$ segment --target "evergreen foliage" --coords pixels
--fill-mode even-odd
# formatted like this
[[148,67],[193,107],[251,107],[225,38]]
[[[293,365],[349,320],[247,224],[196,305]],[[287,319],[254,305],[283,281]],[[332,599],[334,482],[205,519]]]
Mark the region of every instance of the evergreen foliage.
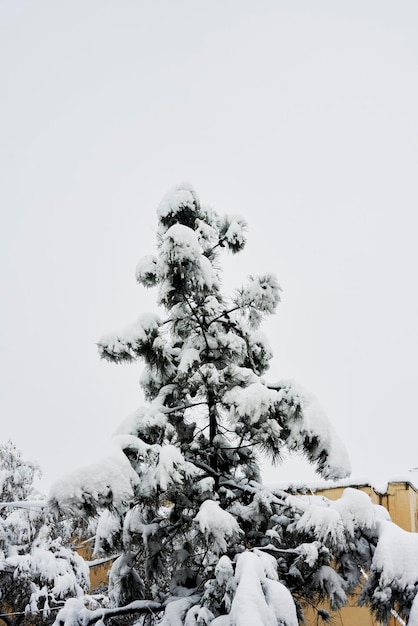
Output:
[[20,452],[11,441],[0,446],[0,619],[8,626],[16,626],[22,622],[27,614],[31,614],[31,623],[35,624],[38,618],[43,623],[52,622],[55,617],[54,609],[60,608],[67,597],[83,596],[88,588],[89,581],[88,570],[82,559],[70,548],[70,537],[68,533],[68,523],[55,521],[47,508],[47,503],[34,488],[33,481],[40,471],[37,464],[23,460]]
[[[88,610],[81,600],[67,604],[57,619],[57,624],[90,624],[98,620],[131,614],[143,624],[167,626],[225,626],[270,625],[295,626],[302,618],[304,605],[311,604],[325,621],[328,614],[318,603],[326,599],[333,610],[341,607],[362,579],[362,571],[373,571],[363,601],[373,603],[379,566],[372,561],[381,530],[388,522],[364,494],[348,488],[340,501],[267,489],[261,484],[259,462],[261,453],[278,462],[284,449],[302,451],[324,478],[342,478],[350,472],[345,451],[314,398],[289,380],[271,384],[264,379],[273,352],[259,328],[264,317],[273,314],[280,300],[280,286],[272,274],[253,276],[228,299],[221,290],[220,252],[225,249],[237,254],[246,244],[246,223],[239,217],[222,217],[202,204],[191,185],[182,184],[169,193],[158,207],[157,256],[147,256],[137,265],[136,278],[141,286],[157,288],[161,315],[144,314],[126,330],[103,337],[98,344],[101,357],[117,363],[141,360],[145,367],[140,383],[147,402],[125,421],[114,438],[115,452],[105,460],[57,482],[51,493],[50,507],[80,517],[97,514],[96,554],[118,554],[109,576],[109,604],[106,609]],[[379,601],[378,616],[386,618],[392,606],[389,593]],[[397,608],[406,616],[415,592],[409,589],[406,602]]]

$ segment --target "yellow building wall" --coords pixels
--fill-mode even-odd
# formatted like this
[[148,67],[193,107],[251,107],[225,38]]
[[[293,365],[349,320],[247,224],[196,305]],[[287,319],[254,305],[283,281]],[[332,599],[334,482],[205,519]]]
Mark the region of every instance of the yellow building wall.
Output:
[[93,556],[94,538],[81,542],[83,543],[76,547],[77,552],[88,562],[96,562],[96,564],[90,567],[90,591],[96,591],[102,587],[106,587],[108,583],[108,574],[111,567],[117,556],[104,559],[94,559]]

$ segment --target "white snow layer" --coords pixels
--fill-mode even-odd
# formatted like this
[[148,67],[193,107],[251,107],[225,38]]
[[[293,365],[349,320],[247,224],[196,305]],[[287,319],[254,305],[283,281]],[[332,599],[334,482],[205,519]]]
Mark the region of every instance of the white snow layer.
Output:
[[43,590],[36,584],[32,583],[32,590],[31,605],[37,613],[37,591],[43,595],[46,595],[44,586],[47,582],[51,587],[49,592],[53,597],[62,598],[68,595],[80,596],[84,595],[84,588],[89,584],[89,568],[77,553],[72,553],[69,549],[62,547],[54,552],[49,545],[33,547],[30,553],[22,554],[17,554],[6,559],[5,564],[16,569],[14,577],[23,579],[40,580]]
[[200,351],[193,347],[189,347],[182,350],[180,354],[180,358],[178,368],[179,372],[183,373],[187,373],[191,369],[195,363],[200,362]]
[[156,280],[157,272],[157,258],[153,255],[146,255],[140,259],[136,267],[135,275],[137,282],[146,286],[152,286]]
[[248,417],[250,424],[255,424],[259,421],[261,417],[271,412],[275,405],[279,403],[284,394],[280,391],[273,390],[269,389],[260,382],[255,382],[246,387],[235,387],[225,394],[224,399],[226,403],[231,405],[230,414],[231,421],[236,421],[240,418]]
[[289,503],[294,505],[296,509],[303,510],[301,517],[296,521],[292,523],[298,531],[303,532],[314,533],[318,540],[330,542],[334,545],[344,546],[349,538],[354,537],[356,526],[365,529],[375,529],[381,516],[379,507],[373,504],[369,496],[363,492],[352,488],[346,488],[340,499],[333,501],[320,496],[288,496]]
[[[51,488],[49,498],[51,505],[78,515],[83,515],[85,504],[98,508],[104,505],[120,509],[133,498],[136,493],[148,495],[158,490],[165,491],[172,484],[182,484],[185,478],[193,477],[198,471],[194,465],[186,461],[178,448],[172,445],[149,445],[137,437],[128,434],[124,435],[120,434],[112,438],[113,452],[95,463],[75,471],[55,482]],[[136,454],[138,463],[135,471],[124,451],[128,450]],[[146,467],[146,471],[141,472],[141,464]]]
[[200,531],[205,537],[207,543],[214,553],[226,552],[227,548],[227,539],[234,538],[238,538],[242,532],[235,518],[229,513],[221,508],[218,503],[212,500],[205,500],[201,505],[199,511],[194,519],[198,523]]
[[178,448],[173,445],[166,445],[161,447],[159,456],[159,460],[155,474],[155,479],[161,490],[165,491],[171,483],[182,484],[183,480],[185,476],[191,477],[198,471],[193,464],[186,461]]
[[126,417],[121,423],[114,433],[114,436],[117,435],[127,434],[136,436],[148,428],[157,427],[163,429],[167,423],[167,416],[161,412],[161,401],[157,398],[156,400],[145,406],[141,406],[135,411]]
[[327,451],[327,458],[322,475],[326,478],[338,479],[348,476],[351,472],[351,466],[346,448],[314,395],[292,380],[281,380],[276,386],[286,391],[289,401],[293,398],[300,404],[302,411],[301,419],[295,419],[289,420],[290,435],[286,442],[290,450],[302,450],[303,442],[307,434],[311,438],[317,438],[319,442],[319,449]]
[[409,586],[413,587],[418,581],[418,534],[406,531],[391,522],[385,521],[379,521],[379,540],[373,558],[372,565],[372,569],[380,573],[379,587],[388,587],[395,581],[398,588],[402,589]]
[[[316,460],[321,459],[321,453],[326,453],[326,458],[321,469],[322,475],[328,478],[341,478],[347,476],[351,470],[347,451],[314,395],[306,391],[292,381],[282,381],[270,387],[258,381],[252,383],[245,387],[236,386],[226,393],[224,397],[225,403],[230,405],[230,418],[234,423],[240,419],[245,419],[251,424],[257,424],[262,420],[270,417],[274,420],[268,424],[276,437],[280,437],[281,426],[274,418],[275,411],[280,410],[281,404],[288,406],[289,415],[286,421],[286,426],[290,431],[286,439],[286,446],[293,451],[304,451],[307,440],[317,442],[316,449]],[[300,406],[301,410],[298,415],[292,416],[291,412],[292,406]]]
[[[96,506],[102,503],[112,504],[117,509],[130,500],[134,494],[134,486],[138,484],[139,478],[137,474],[133,469],[127,457],[121,449],[121,440],[118,436],[112,439],[111,452],[99,460],[87,466],[82,467],[58,479],[51,487],[49,495],[50,502],[55,503],[63,510],[75,514],[83,515],[83,503],[92,501]],[[129,435],[124,435],[125,443]],[[136,445],[136,438],[132,437],[133,441]]]
[[258,276],[248,276],[248,282],[241,291],[239,302],[245,306],[251,306],[263,312],[273,314],[280,300],[280,294],[281,288],[276,278],[272,273]]
[[280,623],[284,626],[297,626],[298,624],[295,605],[292,596],[285,586],[278,582],[275,570],[275,559],[267,554],[244,552],[238,556],[235,575],[237,583],[237,589],[233,600],[228,622],[229,626],[253,626],[258,623],[264,626],[276,626]]
[[[198,289],[206,288],[211,289],[219,286],[219,281],[215,271],[210,261],[204,256],[197,232],[185,225],[178,223],[170,227],[164,235],[160,251],[160,258],[157,265],[157,272],[160,277],[171,277],[173,270],[173,265],[179,268],[185,265],[189,265],[187,272],[194,280]],[[191,272],[191,267],[193,267],[193,272]]]
[[161,219],[167,218],[170,214],[174,216],[182,209],[186,207],[193,211],[195,208],[195,201],[196,193],[192,185],[187,182],[182,182],[165,194],[157,209],[157,214],[160,220]]
[[128,326],[124,329],[116,333],[110,333],[101,337],[98,344],[100,354],[110,354],[117,358],[127,354],[132,355],[130,350],[137,350],[149,340],[150,335],[155,334],[162,323],[158,315],[151,313],[144,313],[132,324]]
[[224,237],[227,243],[233,247],[236,246],[241,248],[245,243],[245,232],[247,228],[247,224],[245,220],[240,216],[236,215],[232,215],[227,217],[229,224]]

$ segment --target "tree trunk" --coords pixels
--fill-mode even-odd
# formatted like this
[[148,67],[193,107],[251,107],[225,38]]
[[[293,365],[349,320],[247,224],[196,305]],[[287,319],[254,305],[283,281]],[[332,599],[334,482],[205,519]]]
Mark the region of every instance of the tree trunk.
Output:
[[208,390],[208,400],[209,422],[209,430],[210,452],[210,466],[216,473],[218,469],[218,462],[217,455],[214,448],[214,439],[217,433],[217,412],[215,399],[213,391]]

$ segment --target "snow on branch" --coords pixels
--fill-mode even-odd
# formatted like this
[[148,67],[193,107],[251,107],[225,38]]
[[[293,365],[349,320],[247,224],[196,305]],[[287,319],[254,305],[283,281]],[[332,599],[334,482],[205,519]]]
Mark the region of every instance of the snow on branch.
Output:
[[48,505],[47,500],[34,500],[30,501],[25,499],[24,501],[20,501],[0,502],[0,509],[7,508],[12,508],[29,509],[34,510],[45,509]]
[[240,216],[235,215],[233,216],[226,216],[222,219],[219,230],[220,232],[220,246],[226,246],[230,249],[232,253],[236,253],[240,251],[244,248],[246,241],[245,233],[247,229],[247,222]]
[[284,380],[274,385],[269,385],[269,388],[284,392],[283,398],[288,408],[280,413],[283,420],[283,436],[285,436],[285,443],[289,450],[303,452],[309,460],[316,465],[317,469],[324,478],[333,479],[344,478],[350,474],[351,468],[347,451],[343,443],[314,395],[304,389],[293,381]]
[[141,445],[143,454],[147,453],[147,446],[137,438],[126,435],[122,438],[116,437],[112,440],[110,452],[100,460],[72,472],[58,479],[51,487],[49,495],[49,502],[52,509],[66,512],[72,515],[84,517],[86,511],[93,515],[97,513],[98,508],[106,506],[117,508],[121,508],[134,497],[135,489],[139,483],[139,477],[132,467],[127,456],[122,450],[134,445],[137,453]]
[[179,449],[172,445],[165,445],[160,447],[158,462],[152,477],[153,489],[158,487],[161,491],[165,491],[173,484],[181,485],[187,478],[191,478],[198,473],[194,465],[186,460]]
[[330,605],[333,610],[340,609],[347,601],[346,590],[347,586],[343,578],[331,567],[327,565],[322,565],[316,572],[314,577],[315,583],[322,592],[323,592],[324,596],[329,598]]
[[[268,388],[260,382],[256,382],[244,387],[236,386],[224,395],[224,402],[230,406],[229,418],[233,422],[244,418],[250,424],[256,424],[263,418],[265,419],[266,415],[272,415],[276,406],[280,403],[282,396],[280,392]],[[280,427],[278,425],[278,435],[280,431]]]
[[265,274],[260,276],[249,276],[247,285],[238,290],[235,300],[236,306],[243,310],[247,310],[247,318],[250,326],[257,327],[265,314],[273,314],[275,311],[280,301],[280,294],[281,288],[276,277],[272,274]]
[[408,613],[408,607],[412,609],[408,625],[417,626],[418,622],[417,606],[418,574],[418,534],[406,531],[400,528],[395,524],[387,520],[380,520],[378,524],[378,542],[373,557],[369,576],[360,597],[360,602],[371,607],[374,611],[379,620],[386,621],[390,614],[397,614],[398,610],[404,615]]
[[195,465],[186,460],[179,449],[172,445],[148,445],[141,438],[127,434],[118,434],[112,438],[112,452],[96,462],[72,472],[55,482],[50,489],[49,504],[52,509],[83,517],[87,513],[95,515],[100,509],[107,507],[121,512],[139,495],[148,497],[158,492],[164,492],[176,485],[180,485],[195,476],[198,471]]
[[232,626],[252,626],[256,624],[263,624],[263,626],[276,626],[280,623],[284,626],[297,626],[298,624],[295,604],[291,595],[287,588],[277,580],[276,566],[276,560],[267,554],[257,553],[246,551],[238,556],[235,575],[237,587],[232,603],[228,624]]
[[201,505],[199,511],[195,517],[195,522],[198,524],[200,531],[204,536],[207,544],[213,552],[217,553],[227,552],[227,540],[240,537],[242,532],[235,518],[229,513],[221,508],[218,503],[212,500],[205,500]]
[[161,228],[162,233],[169,229],[174,223],[180,223],[188,225],[192,225],[199,213],[200,205],[199,199],[193,187],[190,183],[182,182],[165,194],[157,209],[157,214]]
[[148,600],[137,600],[123,607],[107,608],[102,608],[91,610],[86,608],[82,599],[68,599],[65,605],[58,613],[53,626],[89,626],[105,619],[130,615],[138,615],[146,613],[154,614],[160,612],[165,606],[161,603]]
[[379,585],[383,588],[395,581],[399,588],[406,588],[418,584],[418,534],[409,532],[388,521],[379,521],[380,530],[378,544],[375,551],[372,563],[372,571],[379,572]]
[[157,268],[157,258],[152,255],[148,255],[139,260],[135,272],[135,276],[138,283],[146,287],[152,287],[156,285],[158,281]]
[[216,271],[207,257],[203,254],[203,250],[199,240],[198,233],[190,227],[180,223],[176,223],[169,228],[162,238],[160,249],[160,257],[157,263],[157,272],[162,281],[166,280],[166,285],[161,284],[160,295],[161,302],[166,302],[166,293],[170,294],[174,290],[180,288],[184,291],[198,291],[210,290],[220,287]]
[[98,343],[99,353],[101,357],[114,362],[132,361],[152,349],[153,342],[157,337],[161,322],[160,318],[154,314],[148,313],[140,316],[137,321],[123,330],[115,334],[109,334],[102,336]]

